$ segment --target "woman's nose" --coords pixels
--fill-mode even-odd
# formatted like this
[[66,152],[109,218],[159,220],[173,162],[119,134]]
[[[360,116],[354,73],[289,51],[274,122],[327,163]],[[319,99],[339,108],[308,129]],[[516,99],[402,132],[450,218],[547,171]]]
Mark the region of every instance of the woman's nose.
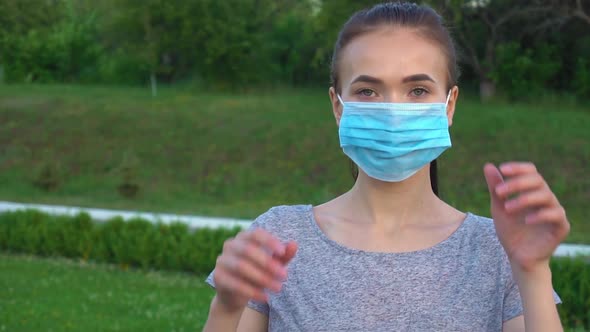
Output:
[[391,92],[393,93],[386,94],[383,101],[389,103],[399,103],[403,102],[402,97],[399,93],[395,93]]

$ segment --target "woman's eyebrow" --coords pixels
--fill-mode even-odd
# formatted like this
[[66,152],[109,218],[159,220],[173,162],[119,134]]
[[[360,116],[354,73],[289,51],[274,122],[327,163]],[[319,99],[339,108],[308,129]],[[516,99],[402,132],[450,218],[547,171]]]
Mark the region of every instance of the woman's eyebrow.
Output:
[[416,75],[412,75],[405,77],[402,79],[402,83],[414,82],[423,81],[430,81],[434,83],[436,83],[435,80],[428,75],[426,74],[414,74]]
[[384,83],[381,79],[367,75],[360,75],[354,79],[351,83],[352,84],[359,82],[370,83],[381,85],[385,84]]

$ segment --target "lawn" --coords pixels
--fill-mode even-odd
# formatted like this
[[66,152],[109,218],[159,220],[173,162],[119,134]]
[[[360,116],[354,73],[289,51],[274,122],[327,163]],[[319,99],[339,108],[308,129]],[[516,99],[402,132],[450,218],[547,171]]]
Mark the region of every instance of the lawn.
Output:
[[[12,255],[0,253],[0,331],[172,331],[201,331],[206,320],[208,310],[214,291],[203,282],[204,277],[172,272],[162,272],[131,270],[126,270],[116,266],[73,261],[64,259],[42,258],[20,255]],[[565,290],[558,289],[562,296],[576,296]],[[584,332],[583,328],[565,329],[571,332]],[[565,287],[561,281],[560,286]]]
[[[129,209],[252,218],[274,205],[305,203],[318,204],[344,192],[352,185],[348,161],[338,146],[337,128],[331,114],[326,89],[265,91],[236,94],[222,94],[184,88],[163,88],[157,98],[150,97],[148,89],[78,86],[4,85],[0,90],[0,200]],[[573,228],[568,242],[590,243],[590,222],[587,217],[587,203],[590,198],[590,178],[587,167],[590,163],[590,111],[587,107],[557,100],[532,103],[511,103],[499,101],[483,104],[472,98],[461,98],[452,129],[453,148],[446,152],[440,160],[441,189],[443,198],[460,209],[489,216],[487,187],[481,169],[486,161],[529,160],[535,162],[567,209]],[[130,184],[138,189],[136,197],[123,197],[117,189],[123,184]],[[49,190],[43,189],[43,183],[56,185]]]
[[204,277],[168,272],[125,271],[117,267],[76,262],[60,259],[43,259],[26,256],[0,255],[0,331],[200,331],[206,320],[209,304],[214,292],[204,281]]

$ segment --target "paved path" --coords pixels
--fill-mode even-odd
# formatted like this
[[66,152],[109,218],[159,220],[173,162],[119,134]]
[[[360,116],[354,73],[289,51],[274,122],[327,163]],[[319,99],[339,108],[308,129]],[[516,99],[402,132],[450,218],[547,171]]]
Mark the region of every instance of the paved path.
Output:
[[151,222],[159,222],[167,224],[174,222],[181,222],[195,228],[206,227],[214,228],[225,227],[248,227],[252,222],[248,220],[244,220],[227,218],[219,218],[184,215],[153,213],[131,211],[73,207],[67,206],[19,203],[0,201],[0,212],[29,209],[39,210],[50,214],[65,215],[75,215],[84,212],[88,213],[94,220],[103,221],[119,216],[126,220],[139,217]]
[[[75,215],[81,212],[87,212],[94,220],[103,221],[119,216],[126,220],[137,217],[153,222],[169,223],[176,222],[182,222],[194,228],[207,227],[213,228],[224,227],[239,227],[244,228],[249,226],[252,221],[250,220],[183,215],[152,213],[130,211],[75,207],[51,205],[19,203],[0,201],[0,212],[28,209],[36,209],[50,214],[69,215]],[[568,256],[578,254],[590,255],[590,245],[565,244],[561,244],[554,253],[554,256]]]

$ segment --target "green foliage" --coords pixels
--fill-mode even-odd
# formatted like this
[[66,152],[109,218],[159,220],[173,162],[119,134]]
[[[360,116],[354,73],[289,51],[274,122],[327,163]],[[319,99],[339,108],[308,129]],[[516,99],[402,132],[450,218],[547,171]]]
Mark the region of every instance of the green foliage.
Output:
[[73,218],[59,217],[53,217],[34,211],[27,211],[14,214],[4,214],[0,215],[0,249],[40,255],[56,255],[73,258],[76,257],[87,257],[92,242],[89,236],[89,232],[91,228],[90,218],[84,214],[79,215]]
[[61,181],[60,177],[61,177],[59,164],[55,162],[48,161],[43,163],[33,181],[34,185],[39,188],[46,191],[51,191],[57,188]]
[[121,84],[136,85],[145,84],[147,83],[150,70],[150,65],[136,54],[122,49],[115,49],[110,54],[102,56],[97,60],[96,67],[95,79],[88,81],[99,83]]
[[132,198],[136,196],[140,190],[140,186],[137,181],[137,177],[138,169],[140,162],[134,154],[128,153],[124,155],[124,158],[119,170],[121,178],[120,182],[117,188],[120,194],[124,197],[128,198]]
[[203,0],[196,3],[192,10],[200,19],[196,25],[192,23],[190,39],[199,47],[195,51],[196,59],[195,70],[200,77],[215,87],[232,88],[254,85],[271,86],[276,83],[296,84],[302,82],[309,82],[309,76],[304,72],[309,70],[309,63],[314,54],[313,16],[308,15],[311,11],[309,1],[288,1],[280,2],[269,0],[260,1],[256,0],[228,1]]
[[569,327],[590,329],[590,258],[586,257],[573,258],[553,259],[551,265],[554,289],[558,292],[563,302],[562,304],[558,306],[562,324]]
[[[309,65],[316,52],[318,42],[311,2],[307,1],[292,1],[254,0],[227,2],[208,0],[191,0],[180,3],[158,0],[152,0],[141,2],[122,0],[103,1],[90,5],[82,1],[69,0],[59,3],[46,26],[7,20],[7,30],[0,30],[1,61],[7,68],[7,82],[85,82],[135,84],[145,84],[152,73],[167,82],[193,77],[206,82],[209,88],[239,88],[248,85],[301,84],[324,78],[311,71]],[[5,7],[6,11],[18,17],[25,16],[36,10],[23,7]]]
[[68,12],[64,18],[47,28],[38,27],[29,29],[21,34],[12,34],[8,33],[0,34],[0,58],[6,67],[6,81],[11,82],[79,82],[96,80],[94,67],[98,60],[103,54],[102,45],[95,43],[98,37],[95,16],[91,14],[81,17],[77,16],[72,12]]
[[[236,1],[192,0],[180,1],[148,0],[140,2],[129,0],[68,0],[37,2],[30,0],[17,1],[3,1],[0,7],[0,64],[5,69],[6,82],[61,82],[145,85],[154,77],[165,83],[188,81],[198,82],[200,88],[215,89],[250,90],[262,87],[327,84],[331,54],[339,29],[353,12],[377,4],[375,0],[283,0],[244,0]],[[544,1],[531,3],[496,0],[482,7],[456,0],[442,2],[423,0],[444,15],[461,50],[460,60],[465,68],[463,84],[477,85],[481,80],[487,81],[492,77],[511,98],[522,99],[548,89],[567,90],[574,80],[585,82],[584,73],[563,68],[572,65],[572,59],[587,58],[587,48],[578,46],[587,44],[590,32],[581,20],[559,20],[561,25],[550,24],[554,14],[566,12],[557,1]],[[587,84],[583,83],[577,88],[578,96],[585,97]],[[552,79],[553,85],[544,84]]]
[[535,49],[527,49],[523,50],[519,44],[515,43],[509,43],[498,46],[496,56],[497,60],[497,64],[491,76],[497,85],[512,99],[524,99],[538,96],[544,92],[551,80],[560,69],[561,65],[559,58],[555,57],[556,52],[554,47],[547,44],[543,44]]
[[315,21],[315,30],[318,35],[318,41],[316,45],[316,54],[313,60],[310,64],[316,71],[321,71],[324,75],[324,81],[328,82],[329,69],[333,48],[340,30],[349,17],[355,12],[364,8],[368,8],[380,2],[373,0],[323,0]]
[[586,99],[590,98],[590,60],[581,57],[577,59],[573,84],[573,88],[576,94],[581,97]]
[[183,271],[204,274],[211,271],[226,239],[235,235],[240,229],[203,229],[191,230],[184,224],[174,223],[169,225],[161,224],[153,224],[145,220],[135,219],[126,222],[119,218],[100,223],[93,222],[87,214],[81,214],[74,217],[48,215],[34,210],[0,213],[0,250],[9,252],[33,254],[41,256],[57,256],[118,264],[124,267],[135,267]]

